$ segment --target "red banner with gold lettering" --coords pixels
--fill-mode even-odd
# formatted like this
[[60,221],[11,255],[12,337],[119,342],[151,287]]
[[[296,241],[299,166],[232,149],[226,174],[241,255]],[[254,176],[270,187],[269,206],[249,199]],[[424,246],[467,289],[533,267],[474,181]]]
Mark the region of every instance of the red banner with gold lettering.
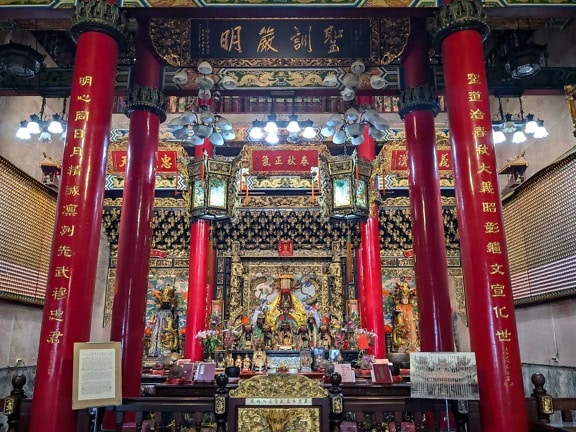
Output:
[[291,147],[289,148],[259,149],[250,149],[250,174],[299,174],[310,173],[311,167],[318,166],[318,150],[314,149],[300,149]]
[[[174,150],[159,150],[156,154],[156,172],[160,174],[178,173],[177,156],[177,152]],[[111,171],[115,173],[124,173],[126,169],[127,157],[127,150],[111,150],[110,153],[111,167]]]
[[[389,171],[399,173],[404,172],[408,173],[408,158],[407,149],[403,148],[404,149],[392,149],[390,152],[390,162]],[[440,148],[436,150],[436,155],[439,172],[446,174],[452,171],[452,160],[450,148]]]

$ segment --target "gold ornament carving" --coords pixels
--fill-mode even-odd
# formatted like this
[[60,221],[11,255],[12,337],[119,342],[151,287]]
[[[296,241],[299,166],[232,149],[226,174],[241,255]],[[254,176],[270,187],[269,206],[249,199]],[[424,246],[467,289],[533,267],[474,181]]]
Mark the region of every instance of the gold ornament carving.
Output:
[[215,397],[215,414],[224,414],[226,411],[226,397],[222,395],[218,395],[216,396]]
[[332,412],[336,414],[342,413],[343,411],[343,404],[342,397],[340,396],[334,396],[332,399]]
[[254,431],[265,432],[315,432],[320,430],[320,411],[318,407],[300,408],[267,408],[245,407],[238,407],[238,432],[250,432]]
[[380,30],[377,36],[379,40],[377,40],[380,51],[379,65],[384,65],[388,64],[399,58],[404,51],[411,31],[409,18],[380,18],[379,22]]
[[461,319],[464,324],[468,327],[468,322],[467,307],[464,284],[461,268],[448,268],[448,272],[449,276],[452,276],[455,283],[455,287],[457,307],[458,308],[457,312]]
[[306,196],[267,196],[257,195],[255,196],[250,196],[249,204],[243,206],[247,208],[259,208],[282,209],[305,208],[314,208],[311,202],[310,197]]
[[276,375],[265,375],[255,376],[245,381],[241,381],[236,389],[231,390],[229,394],[231,398],[283,398],[294,397],[321,398],[328,396],[328,391],[317,381],[302,375],[288,374],[278,374]]
[[190,27],[189,19],[185,18],[154,18],[149,21],[149,37],[156,52],[168,65],[175,66],[185,66],[190,63],[191,58],[190,45]]

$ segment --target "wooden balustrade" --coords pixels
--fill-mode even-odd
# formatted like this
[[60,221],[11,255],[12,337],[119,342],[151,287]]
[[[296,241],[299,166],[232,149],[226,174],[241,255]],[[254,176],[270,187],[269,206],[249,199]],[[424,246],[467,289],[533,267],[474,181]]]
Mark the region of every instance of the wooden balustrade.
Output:
[[[341,432],[342,422],[351,421],[356,423],[358,431],[369,430],[383,431],[387,425],[394,426],[396,431],[401,431],[406,423],[413,423],[415,432],[440,431],[445,427],[446,413],[446,401],[415,399],[410,398],[410,385],[398,385],[342,384],[335,375],[329,388],[330,410],[330,432]],[[176,396],[125,398],[121,406],[106,408],[116,413],[116,431],[144,432],[146,423],[156,432],[166,432],[185,427],[197,432],[201,430],[204,417],[210,415],[214,417],[218,432],[235,432],[234,424],[227,424],[227,377],[217,377],[216,386],[202,386],[201,395],[183,395],[181,386],[174,386]],[[532,377],[534,388],[532,396],[526,399],[532,432],[558,432],[574,430],[572,410],[576,410],[576,398],[552,398],[544,387],[545,381],[542,375],[535,373]],[[23,387],[25,383],[25,377],[15,377],[12,381],[13,389],[10,396],[0,400],[0,404],[8,419],[8,432],[29,432],[28,424],[32,402],[24,396]],[[448,409],[451,413],[450,420],[454,420],[453,431],[481,432],[478,401],[470,401],[466,404],[448,401]],[[90,416],[88,410],[79,412],[78,432],[88,432],[94,429],[94,416]],[[555,411],[560,411],[562,423],[570,422],[571,427],[565,424],[550,424],[550,416]],[[135,422],[125,424],[126,413],[134,413]],[[192,394],[194,386],[189,386]]]

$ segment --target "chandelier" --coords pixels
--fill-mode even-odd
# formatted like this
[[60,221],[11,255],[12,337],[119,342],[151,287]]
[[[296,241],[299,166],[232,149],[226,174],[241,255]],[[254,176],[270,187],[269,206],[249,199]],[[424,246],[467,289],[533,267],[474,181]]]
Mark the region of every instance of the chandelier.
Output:
[[312,140],[316,138],[316,132],[313,127],[313,120],[300,120],[296,114],[289,115],[287,120],[279,120],[275,113],[267,115],[267,120],[254,120],[248,134],[251,140],[255,141],[259,141],[263,140],[267,143],[273,145],[279,142],[281,136],[286,136],[286,140],[290,143],[297,143],[302,138],[308,140]]
[[524,115],[521,96],[519,98],[520,112],[517,116],[509,113],[504,113],[500,96],[498,96],[499,110],[499,118],[492,121],[492,131],[494,144],[499,144],[505,142],[507,138],[506,134],[512,134],[511,142],[517,144],[527,141],[527,133],[537,139],[545,138],[548,136],[548,132],[544,126],[544,121],[539,119],[536,120],[533,114]]
[[364,130],[367,126],[369,136],[376,140],[382,139],[385,135],[385,131],[389,129],[388,123],[382,118],[377,110],[368,105],[358,109],[354,107],[349,108],[343,113],[332,114],[326,123],[321,129],[321,134],[327,138],[331,137],[334,144],[341,145],[349,142],[353,145],[360,145],[364,140]]
[[30,120],[24,120],[20,122],[20,126],[16,133],[16,138],[26,140],[31,139],[33,135],[38,135],[38,140],[43,143],[48,143],[52,141],[52,135],[56,135],[59,136],[61,141],[65,141],[66,137],[66,130],[67,124],[64,119],[67,99],[63,99],[63,105],[62,114],[53,114],[51,120],[45,118],[45,112],[46,98],[43,97],[41,107],[39,114],[34,114],[30,115]]
[[541,68],[546,66],[547,59],[548,55],[547,50],[547,45],[543,45],[537,44],[530,40],[531,36],[530,34],[525,42],[520,40],[525,32],[514,31],[508,44],[507,51],[502,58],[506,72],[514,79],[522,79],[529,78],[540,72]]
[[12,42],[0,46],[0,71],[4,72],[15,77],[28,79],[37,75],[44,67],[44,56],[29,46],[24,45]]
[[232,124],[229,120],[222,116],[213,112],[209,106],[200,106],[198,112],[187,111],[183,113],[169,122],[168,126],[171,130],[174,137],[182,141],[184,145],[202,145],[207,138],[213,145],[218,146],[224,145],[226,141],[235,139],[235,135]]

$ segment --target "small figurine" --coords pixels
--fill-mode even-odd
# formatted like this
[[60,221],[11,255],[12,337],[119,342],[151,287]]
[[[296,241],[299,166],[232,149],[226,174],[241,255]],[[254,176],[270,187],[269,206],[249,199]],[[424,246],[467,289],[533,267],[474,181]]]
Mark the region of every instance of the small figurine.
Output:
[[239,353],[236,357],[234,366],[235,365],[237,367],[242,368],[242,359],[240,354]]
[[246,354],[242,362],[242,369],[245,370],[250,370],[251,368],[251,360],[248,354]]
[[228,351],[227,355],[226,356],[226,367],[234,367],[235,365],[234,359],[231,351]]
[[262,349],[260,346],[254,354],[253,363],[254,368],[256,372],[260,372],[264,371],[266,363],[267,358],[266,354]]

